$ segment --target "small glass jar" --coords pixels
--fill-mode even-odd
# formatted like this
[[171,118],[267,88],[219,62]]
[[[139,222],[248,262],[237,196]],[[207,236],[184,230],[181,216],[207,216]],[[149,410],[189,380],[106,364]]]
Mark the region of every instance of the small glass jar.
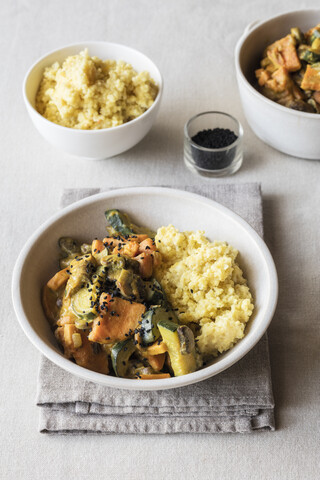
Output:
[[[218,177],[233,174],[241,167],[243,158],[243,150],[242,145],[243,133],[243,129],[239,121],[230,115],[226,113],[215,111],[209,111],[193,116],[186,124],[184,128],[184,160],[187,167],[193,171],[203,176],[212,177]],[[237,137],[235,141],[229,145],[221,148],[207,148],[199,145],[191,139],[200,131],[217,128],[231,130]]]

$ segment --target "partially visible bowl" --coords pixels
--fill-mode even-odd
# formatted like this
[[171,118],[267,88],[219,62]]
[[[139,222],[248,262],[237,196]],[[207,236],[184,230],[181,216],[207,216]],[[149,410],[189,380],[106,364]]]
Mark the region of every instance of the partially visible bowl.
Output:
[[[59,212],[40,227],[27,242],[19,256],[14,269],[12,285],[12,294],[15,311],[21,326],[29,339],[44,355],[61,368],[84,379],[111,387],[135,390],[160,390],[180,387],[206,379],[223,371],[238,361],[251,350],[263,335],[272,319],[277,302],[278,284],[275,266],[269,250],[262,239],[244,220],[227,208],[213,201],[192,193],[167,188],[153,187],[138,187],[115,190],[90,197],[73,204]],[[158,380],[136,380],[106,375],[85,369],[64,357],[46,319],[41,303],[40,294],[41,288],[56,271],[58,254],[58,239],[62,236],[71,236],[81,241],[87,241],[95,236],[101,238],[105,235],[104,210],[118,208],[127,212],[135,223],[147,226],[154,230],[163,225],[174,224],[179,230],[204,230],[210,240],[226,241],[240,251],[239,261],[254,297],[255,309],[246,328],[245,337],[236,344],[233,348],[216,358],[213,364],[193,373],[177,377]]]
[[[106,42],[83,42],[64,47],[46,54],[33,65],[26,74],[23,84],[23,96],[27,110],[34,125],[41,135],[50,143],[59,149],[71,155],[93,159],[99,159],[108,158],[119,154],[131,148],[144,138],[151,128],[159,111],[163,88],[163,80],[160,72],[156,65],[146,56],[140,52],[127,46]],[[35,97],[45,68],[51,65],[56,61],[63,62],[68,56],[77,54],[88,47],[90,56],[97,56],[103,60],[109,59],[122,60],[132,65],[135,70],[139,72],[147,70],[157,85],[159,89],[156,99],[150,108],[140,116],[133,120],[122,125],[110,128],[97,130],[79,130],[58,125],[44,118],[35,108]]]
[[287,35],[292,27],[298,27],[304,32],[320,22],[320,9],[309,9],[305,10],[299,10],[278,15],[267,20],[254,22],[246,28],[244,33],[237,43],[235,51],[235,62],[238,85],[244,113],[251,128],[259,138],[281,152],[297,157],[320,160],[320,114],[306,113],[290,109],[270,100],[261,94],[254,86],[256,82],[254,72],[259,66],[260,59],[265,48],[274,41]]

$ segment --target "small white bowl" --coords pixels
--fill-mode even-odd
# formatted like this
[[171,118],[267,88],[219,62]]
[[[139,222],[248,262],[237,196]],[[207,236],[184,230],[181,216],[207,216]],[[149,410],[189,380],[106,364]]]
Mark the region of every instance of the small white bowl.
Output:
[[236,45],[235,58],[236,73],[243,109],[249,125],[257,136],[266,143],[280,151],[293,156],[315,160],[320,160],[320,114],[316,114],[297,111],[283,106],[263,96],[254,86],[256,82],[254,72],[259,66],[262,54],[266,46],[290,33],[291,27],[298,27],[304,32],[320,22],[320,9],[308,9],[289,12],[271,18],[265,21],[256,21],[248,26]]
[[[123,45],[106,42],[83,42],[81,43],[73,44],[51,52],[39,59],[28,71],[23,82],[23,96],[27,110],[34,125],[42,136],[50,143],[59,149],[71,155],[93,159],[99,159],[108,158],[119,154],[133,147],[149,132],[155,120],[159,110],[163,88],[163,80],[160,72],[156,65],[146,56],[139,51]],[[160,89],[152,106],[139,117],[122,125],[106,129],[94,130],[82,130],[69,128],[58,125],[48,120],[35,110],[35,97],[45,68],[51,65],[56,61],[62,63],[68,56],[77,54],[87,47],[91,56],[97,56],[103,60],[109,59],[122,60],[132,65],[135,70],[139,72],[147,70]]]
[[[59,212],[41,226],[28,241],[19,256],[13,272],[12,289],[13,304],[20,324],[30,341],[50,360],[60,367],[87,380],[111,387],[132,390],[160,390],[180,387],[198,382],[220,373],[238,361],[254,347],[266,330],[273,316],[277,301],[278,285],[276,270],[272,257],[266,245],[259,235],[240,217],[222,205],[198,195],[168,188],[152,187],[126,188],[96,195],[77,202]],[[63,356],[43,312],[40,297],[41,288],[57,270],[57,260],[59,253],[57,242],[60,236],[72,236],[81,241],[87,241],[97,236],[102,238],[105,234],[104,210],[118,208],[128,213],[136,224],[144,225],[154,230],[163,225],[173,224],[181,230],[204,230],[210,240],[226,241],[239,250],[239,261],[254,297],[255,310],[246,328],[245,337],[230,350],[217,358],[212,365],[187,375],[159,380],[137,380],[115,377],[94,372],[77,365]]]

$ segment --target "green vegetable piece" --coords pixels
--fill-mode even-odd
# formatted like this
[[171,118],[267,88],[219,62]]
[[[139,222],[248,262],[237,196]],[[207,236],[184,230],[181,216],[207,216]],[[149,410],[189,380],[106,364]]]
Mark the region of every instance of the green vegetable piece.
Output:
[[91,254],[92,252],[92,248],[91,244],[89,244],[83,243],[80,248],[82,254],[84,255],[85,254],[89,254],[87,253]]
[[93,320],[98,314],[95,303],[97,300],[97,296],[94,290],[93,285],[91,285],[91,288],[82,288],[75,293],[71,298],[71,305],[74,312],[77,316],[86,321]]
[[70,277],[67,283],[66,288],[65,295],[66,297],[71,296],[84,285],[89,284],[91,275],[95,269],[95,261],[91,254],[87,254],[87,255],[76,257],[73,259],[69,266],[70,273]]
[[154,278],[153,277],[150,281],[146,281],[145,283],[146,289],[146,301],[151,305],[167,305],[167,300],[164,292],[159,282]]
[[135,232],[130,228],[130,220],[127,214],[122,213],[118,210],[114,209],[115,210],[109,210],[105,211],[105,215],[107,220],[114,229],[119,233],[126,236],[131,235]]
[[138,226],[132,223],[129,217],[126,213],[123,213],[116,209],[112,209],[114,210],[109,210],[105,211],[105,215],[107,220],[110,224],[112,228],[107,228],[110,236],[116,235],[117,233],[122,235],[127,236],[135,234],[147,234],[151,238],[155,238],[155,232],[154,232],[147,228]]
[[140,336],[142,345],[146,347],[151,344],[158,340],[160,336],[160,332],[158,328],[158,322],[162,320],[167,321],[172,321],[176,320],[174,313],[170,310],[160,305],[154,305],[142,315],[141,320],[141,325]]
[[120,257],[113,255],[109,255],[109,256],[105,258],[105,261],[104,265],[107,270],[107,276],[109,280],[114,281],[117,279],[122,269],[126,268],[126,262],[125,258],[120,256]]
[[167,320],[162,320],[158,322],[158,327],[164,342],[167,346],[172,368],[175,376],[179,376],[194,372],[196,369],[195,346],[194,337],[191,329],[184,325],[179,325]]
[[64,257],[67,257],[74,254],[80,254],[80,247],[77,241],[70,237],[62,237],[58,240],[58,244],[62,253]]
[[301,30],[297,27],[293,27],[295,28],[291,28],[291,34],[294,39],[298,45],[304,42],[305,40],[304,35]]
[[117,343],[112,347],[111,352],[111,358],[113,367],[115,374],[119,377],[126,377],[129,365],[129,359],[136,349],[133,339],[129,339]]
[[144,283],[140,276],[136,275],[130,270],[124,269],[120,269],[116,281],[116,285],[122,295],[126,298],[136,301],[140,302],[144,299],[146,294],[145,289]]
[[314,41],[318,38],[320,38],[320,28],[315,29],[312,33],[312,34],[310,38],[310,44],[312,45]]
[[320,61],[320,52],[316,51],[314,51],[310,48],[306,48],[306,46],[302,44],[299,48],[298,53],[299,58],[304,61],[310,64],[313,64]]

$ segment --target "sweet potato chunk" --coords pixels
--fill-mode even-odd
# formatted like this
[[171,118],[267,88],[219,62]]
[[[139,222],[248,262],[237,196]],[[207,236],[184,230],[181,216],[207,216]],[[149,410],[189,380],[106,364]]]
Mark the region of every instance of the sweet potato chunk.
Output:
[[153,262],[152,255],[145,252],[135,257],[135,260],[139,262],[139,271],[140,275],[143,279],[147,279],[151,277],[153,272]]
[[164,366],[165,358],[166,354],[164,353],[157,355],[149,355],[148,354],[147,359],[150,365],[156,372],[160,371],[163,367]]
[[132,239],[128,238],[128,239],[116,237],[107,237],[103,239],[103,243],[113,249],[112,254],[116,255],[118,254],[130,257],[135,257],[139,250],[139,244],[137,239]]
[[[108,374],[109,370],[108,357],[106,352],[102,351],[96,352],[93,346],[89,341],[85,332],[78,329],[72,324],[67,324],[57,328],[55,334],[57,338],[64,348],[64,355],[68,358],[74,358],[74,359],[78,365],[88,369],[99,373]],[[81,334],[81,347],[75,348],[72,336],[75,332]]]
[[59,271],[47,282],[47,287],[54,291],[56,291],[57,290],[67,282],[69,278],[68,267],[64,269]]
[[276,65],[284,67],[287,71],[292,72],[298,71],[301,67],[301,63],[297,54],[295,42],[291,34],[290,34],[285,37],[277,41],[270,45],[267,49],[267,57]]
[[307,68],[305,73],[301,84],[301,88],[304,90],[311,90],[320,91],[320,67],[310,66],[312,65],[307,65]]
[[113,298],[109,294],[103,293],[100,298],[100,315],[94,321],[92,330],[88,337],[90,341],[101,343],[110,343],[123,340],[137,328],[141,316],[145,311],[145,306],[142,304],[125,300],[117,297]]
[[147,252],[151,253],[152,251],[156,251],[156,246],[154,241],[150,238],[146,238],[146,239],[142,241],[139,245],[139,253]]

